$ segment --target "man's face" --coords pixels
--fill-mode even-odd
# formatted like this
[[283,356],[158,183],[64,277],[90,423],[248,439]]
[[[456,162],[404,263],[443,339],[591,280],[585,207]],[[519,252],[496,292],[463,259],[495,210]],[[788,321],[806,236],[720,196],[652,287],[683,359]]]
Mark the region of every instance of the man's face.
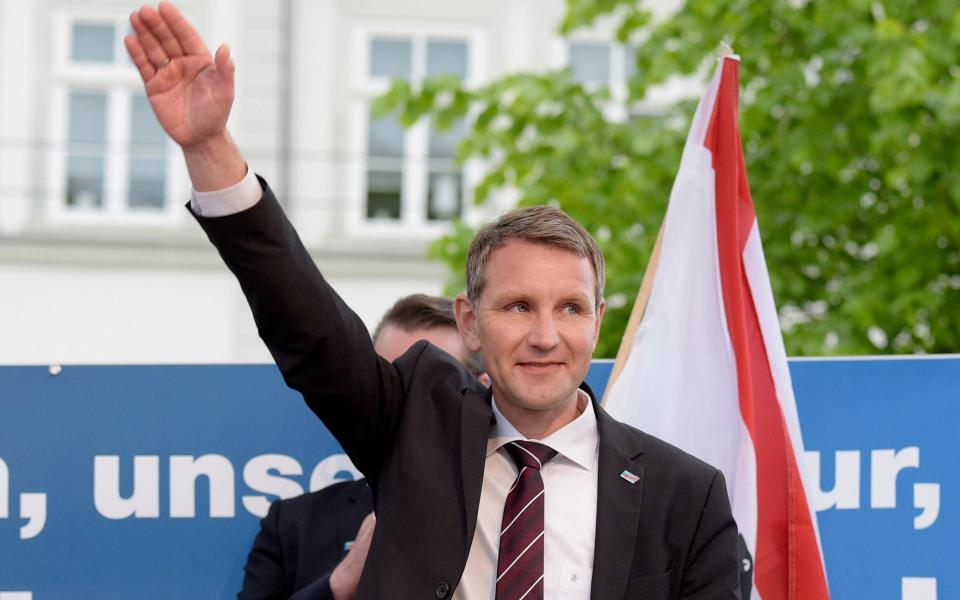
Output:
[[573,410],[576,405],[577,388],[586,375],[599,332],[604,306],[595,307],[595,276],[590,262],[571,251],[542,244],[513,240],[490,252],[484,270],[485,285],[475,307],[463,296],[458,297],[456,307],[461,330],[469,347],[482,352],[485,366],[491,378],[498,405],[512,421],[516,418],[552,422],[560,415]]
[[451,327],[440,327],[420,328],[407,331],[399,327],[391,325],[385,325],[380,331],[374,344],[375,351],[382,357],[391,362],[407,351],[417,341],[424,339],[435,345],[463,363],[468,355],[468,351],[457,330]]

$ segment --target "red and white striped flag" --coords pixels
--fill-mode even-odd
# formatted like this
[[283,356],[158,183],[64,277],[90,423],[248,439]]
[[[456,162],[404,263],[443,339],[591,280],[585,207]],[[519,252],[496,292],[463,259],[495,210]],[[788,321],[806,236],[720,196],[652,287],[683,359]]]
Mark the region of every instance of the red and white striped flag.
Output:
[[610,414],[684,449],[723,470],[742,539],[744,598],[771,600],[816,600],[829,598],[815,514],[803,473],[803,446],[790,375],[743,160],[738,121],[739,59],[732,55],[723,59],[698,107],[687,140],[663,227],[632,318],[604,402]]

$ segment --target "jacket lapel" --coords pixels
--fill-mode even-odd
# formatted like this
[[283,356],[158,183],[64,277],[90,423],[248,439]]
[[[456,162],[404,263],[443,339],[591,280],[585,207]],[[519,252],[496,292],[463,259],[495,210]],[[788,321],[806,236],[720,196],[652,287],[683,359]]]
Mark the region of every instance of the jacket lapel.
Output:
[[[631,430],[608,415],[598,404],[594,402],[598,422],[599,440],[597,517],[591,598],[622,598],[625,592],[631,568],[636,541],[644,479],[644,468],[635,460],[644,451],[637,437]],[[636,482],[630,483],[631,476],[637,476]]]
[[486,456],[487,442],[494,417],[491,407],[491,389],[483,396],[468,387],[464,392],[464,399],[461,403],[460,455],[462,488],[462,522],[466,525],[462,535],[466,545],[464,557],[468,553],[476,528]]

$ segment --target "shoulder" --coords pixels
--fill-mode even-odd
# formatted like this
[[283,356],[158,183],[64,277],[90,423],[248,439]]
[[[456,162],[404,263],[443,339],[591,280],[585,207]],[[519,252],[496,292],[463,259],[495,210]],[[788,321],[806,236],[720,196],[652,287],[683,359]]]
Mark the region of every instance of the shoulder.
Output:
[[292,518],[297,515],[314,513],[317,509],[329,509],[340,505],[360,503],[371,504],[371,492],[366,479],[361,479],[336,483],[316,491],[273,502],[269,510],[279,518]]
[[604,413],[601,426],[601,436],[605,433],[623,444],[625,439],[628,446],[639,450],[636,460],[642,463],[649,474],[657,475],[661,479],[692,482],[698,482],[709,487],[717,477],[723,477],[719,469],[699,458],[659,438],[630,425],[616,420]]
[[486,389],[457,359],[426,340],[421,340],[412,345],[405,353],[396,360],[394,364],[406,380],[405,385],[409,391],[409,386],[414,380],[419,385],[438,386],[463,392],[470,389],[482,395]]

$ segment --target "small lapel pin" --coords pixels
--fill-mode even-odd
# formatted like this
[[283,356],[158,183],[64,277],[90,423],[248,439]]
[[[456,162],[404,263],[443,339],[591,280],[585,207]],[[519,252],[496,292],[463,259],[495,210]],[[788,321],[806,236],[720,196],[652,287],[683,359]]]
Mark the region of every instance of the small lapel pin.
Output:
[[640,478],[640,477],[625,469],[620,475],[621,478],[625,480],[631,484],[635,484]]

